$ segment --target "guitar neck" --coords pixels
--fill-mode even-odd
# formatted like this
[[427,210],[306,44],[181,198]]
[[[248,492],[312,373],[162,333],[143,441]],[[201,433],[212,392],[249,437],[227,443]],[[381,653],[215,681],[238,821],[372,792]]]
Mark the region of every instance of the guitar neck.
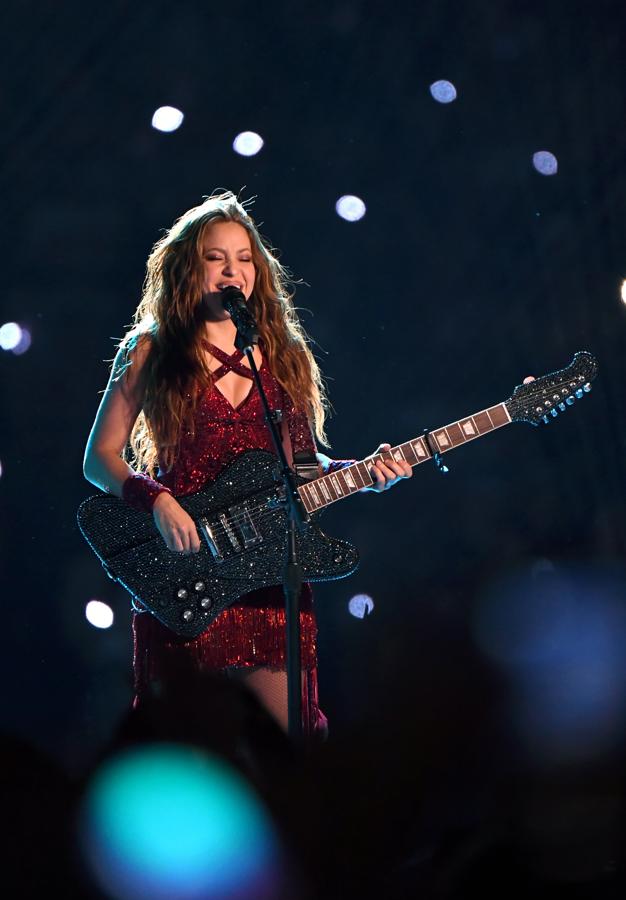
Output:
[[372,486],[371,466],[377,459],[405,460],[413,467],[434,457],[428,441],[437,452],[444,453],[508,424],[512,421],[505,403],[501,403],[471,416],[457,421],[429,433],[429,442],[423,435],[396,446],[385,452],[373,455],[332,473],[324,475],[301,486],[298,490],[308,513],[316,512],[336,501],[353,494],[364,488]]

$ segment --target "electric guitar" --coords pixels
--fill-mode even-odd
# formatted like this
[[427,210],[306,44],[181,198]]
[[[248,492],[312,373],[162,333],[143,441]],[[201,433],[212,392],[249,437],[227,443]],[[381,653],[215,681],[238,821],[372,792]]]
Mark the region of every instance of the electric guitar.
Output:
[[[202,633],[221,612],[250,590],[281,583],[285,552],[285,512],[281,500],[282,488],[277,481],[277,459],[272,453],[253,450],[239,455],[214,481],[195,494],[176,498],[195,522],[203,542],[200,552],[186,555],[169,551],[155,526],[152,515],[135,510],[118,498],[106,494],[90,497],[80,505],[77,516],[80,530],[111,578],[120,583],[139,605],[155,615],[167,628],[191,639]],[[577,352],[569,366],[517,387],[508,400],[313,480],[298,479],[298,491],[310,519],[297,538],[304,579],[313,582],[340,579],[353,573],[359,564],[358,552],[350,543],[327,536],[317,525],[318,514],[329,505],[373,484],[370,469],[376,458],[406,460],[412,467],[431,459],[442,469],[442,454],[513,422],[547,423],[590,390],[590,383],[597,374],[597,362],[589,352]]]

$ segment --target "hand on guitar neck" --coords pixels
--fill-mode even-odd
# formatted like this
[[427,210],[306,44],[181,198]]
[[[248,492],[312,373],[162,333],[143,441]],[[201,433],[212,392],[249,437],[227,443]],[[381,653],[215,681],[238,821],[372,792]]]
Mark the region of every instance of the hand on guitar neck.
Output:
[[[363,492],[370,491],[380,493],[397,484],[400,480],[412,477],[412,467],[404,460],[397,461],[391,457],[387,457],[383,459],[379,458],[374,461],[370,469],[370,473],[375,480],[372,485],[361,489]],[[391,445],[387,443],[382,443],[372,455],[383,454],[391,449]]]

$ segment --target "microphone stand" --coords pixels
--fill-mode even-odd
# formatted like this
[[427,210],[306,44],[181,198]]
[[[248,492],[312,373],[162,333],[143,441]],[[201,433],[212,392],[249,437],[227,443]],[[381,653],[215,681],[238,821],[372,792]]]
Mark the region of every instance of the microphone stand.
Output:
[[230,314],[237,331],[235,347],[244,353],[249,363],[264,409],[265,417],[280,464],[280,474],[284,487],[283,503],[287,516],[285,566],[283,572],[283,586],[285,598],[288,696],[288,735],[296,742],[301,742],[303,734],[302,711],[301,644],[300,613],[300,594],[303,580],[302,569],[299,559],[296,533],[303,531],[309,518],[298,491],[293,470],[289,466],[277,427],[278,415],[270,409],[268,402],[253,355],[253,345],[258,344],[258,329],[242,294],[236,289],[231,288],[222,292],[223,306]]

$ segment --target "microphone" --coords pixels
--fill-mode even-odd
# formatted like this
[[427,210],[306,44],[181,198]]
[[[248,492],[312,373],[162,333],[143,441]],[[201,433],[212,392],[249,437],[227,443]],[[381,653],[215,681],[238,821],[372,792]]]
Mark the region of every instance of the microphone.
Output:
[[222,290],[221,297],[223,307],[229,314],[242,339],[246,345],[250,345],[258,343],[258,328],[255,320],[250,311],[243,293],[240,289],[233,285],[229,285]]

